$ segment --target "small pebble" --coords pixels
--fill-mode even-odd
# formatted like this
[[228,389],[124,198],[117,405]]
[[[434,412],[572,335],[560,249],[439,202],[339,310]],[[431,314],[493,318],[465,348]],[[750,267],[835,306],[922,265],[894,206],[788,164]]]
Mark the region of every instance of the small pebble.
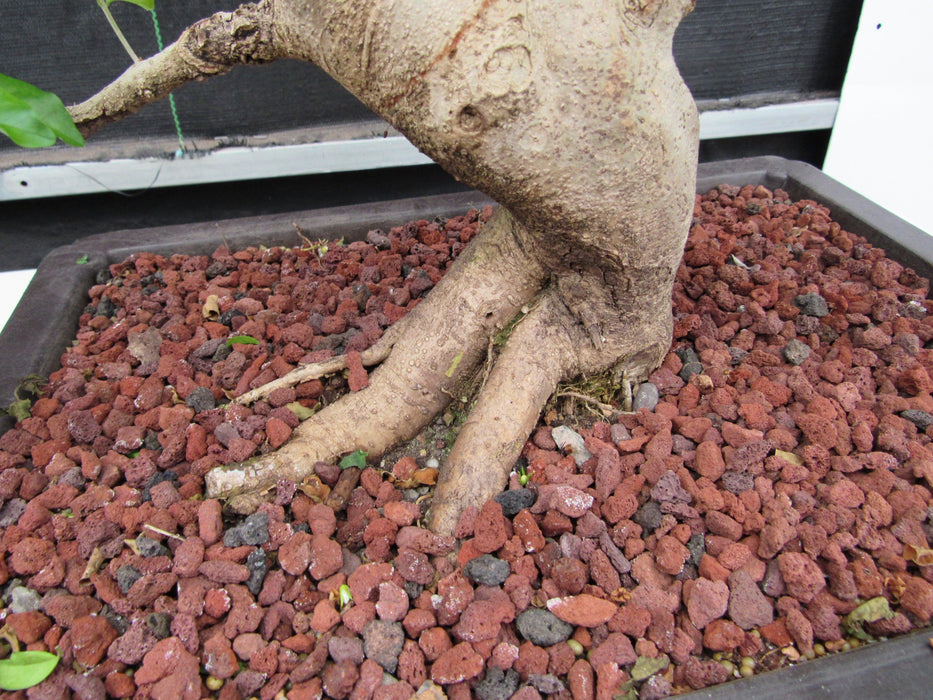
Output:
[[809,358],[811,351],[809,346],[801,341],[796,339],[792,339],[784,346],[783,353],[788,362],[795,366],[799,365]]
[[653,412],[660,399],[659,391],[656,385],[650,382],[645,382],[640,385],[635,393],[632,404],[632,410],[636,412],[643,408]]

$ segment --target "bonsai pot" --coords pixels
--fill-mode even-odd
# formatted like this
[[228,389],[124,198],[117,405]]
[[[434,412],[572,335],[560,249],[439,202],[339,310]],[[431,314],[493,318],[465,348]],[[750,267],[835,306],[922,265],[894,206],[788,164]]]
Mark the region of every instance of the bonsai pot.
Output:
[[[222,245],[234,251],[251,246],[296,246],[323,239],[364,240],[368,232],[397,226],[409,221],[447,219],[491,204],[483,195],[469,193],[208,223],[116,232],[86,238],[52,252],[44,260],[0,338],[0,404],[12,403],[21,380],[28,375],[48,376],[60,367],[62,353],[74,337],[77,321],[88,305],[87,291],[106,277],[111,266],[134,254],[151,253],[168,257],[177,254],[211,256]],[[933,682],[930,642],[931,630],[922,630],[811,661],[803,661],[774,671],[699,690],[689,697],[731,698],[840,697],[879,698],[924,696]],[[697,191],[703,193],[722,185],[764,187],[769,191],[784,190],[792,201],[813,200],[829,208],[833,218],[843,229],[886,251],[887,256],[927,278],[933,277],[933,239],[806,164],[770,157],[705,164],[699,167]],[[0,430],[13,428],[13,420],[6,416]]]

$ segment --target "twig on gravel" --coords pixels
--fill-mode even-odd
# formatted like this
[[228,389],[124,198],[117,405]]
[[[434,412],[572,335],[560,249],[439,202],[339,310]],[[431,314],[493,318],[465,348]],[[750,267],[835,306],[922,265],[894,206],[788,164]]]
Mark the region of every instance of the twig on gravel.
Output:
[[360,469],[356,467],[348,467],[341,472],[337,482],[332,489],[324,504],[330,506],[337,514],[345,508],[351,493],[359,481],[361,473]]
[[165,530],[149,524],[144,524],[143,527],[162,535],[180,541],[185,541],[185,538],[176,534],[169,532]]
[[[277,389],[292,387],[301,383],[339,372],[347,368],[347,357],[345,353],[322,361],[300,366],[280,377],[254,389],[248,391],[233,399],[234,404],[249,405],[266,397]],[[366,368],[380,363],[387,358],[400,333],[403,318],[388,328],[382,337],[369,348],[360,353],[360,360]]]

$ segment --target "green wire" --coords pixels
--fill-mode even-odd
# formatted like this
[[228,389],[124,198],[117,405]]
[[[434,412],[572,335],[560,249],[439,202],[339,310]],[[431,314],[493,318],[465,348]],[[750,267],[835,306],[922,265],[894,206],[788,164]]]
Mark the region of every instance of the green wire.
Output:
[[[185,146],[180,120],[175,102],[174,95],[170,93],[169,98],[170,107],[179,143],[179,147],[174,156],[179,157],[184,156]],[[154,6],[151,12],[158,49],[161,52],[164,48],[160,27]]]

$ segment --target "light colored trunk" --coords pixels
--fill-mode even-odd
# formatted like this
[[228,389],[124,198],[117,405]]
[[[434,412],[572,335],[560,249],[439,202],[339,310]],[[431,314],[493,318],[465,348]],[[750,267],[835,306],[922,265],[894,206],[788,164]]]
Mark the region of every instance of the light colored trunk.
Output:
[[220,72],[237,63],[296,58],[315,62],[452,174],[503,205],[491,229],[479,239],[467,270],[479,261],[494,284],[483,284],[471,273],[456,273],[425,300],[368,389],[335,405],[300,429],[294,441],[262,466],[216,473],[208,482],[215,495],[265,486],[278,474],[297,479],[309,472],[315,459],[335,457],[360,447],[380,450],[414,432],[444,405],[452,377],[445,372],[459,352],[466,361],[457,376],[479,362],[492,331],[508,322],[520,305],[534,302],[535,310],[514,332],[442,474],[435,500],[433,527],[450,533],[464,505],[486,499],[505,483],[505,477],[543,402],[559,380],[620,365],[642,378],[659,363],[670,344],[672,283],[692,217],[699,124],[694,104],[674,64],[671,49],[674,29],[694,4],[687,0],[265,0],[200,22],[160,56],[138,65],[97,97],[73,110],[86,129],[156,98],[188,79]]

